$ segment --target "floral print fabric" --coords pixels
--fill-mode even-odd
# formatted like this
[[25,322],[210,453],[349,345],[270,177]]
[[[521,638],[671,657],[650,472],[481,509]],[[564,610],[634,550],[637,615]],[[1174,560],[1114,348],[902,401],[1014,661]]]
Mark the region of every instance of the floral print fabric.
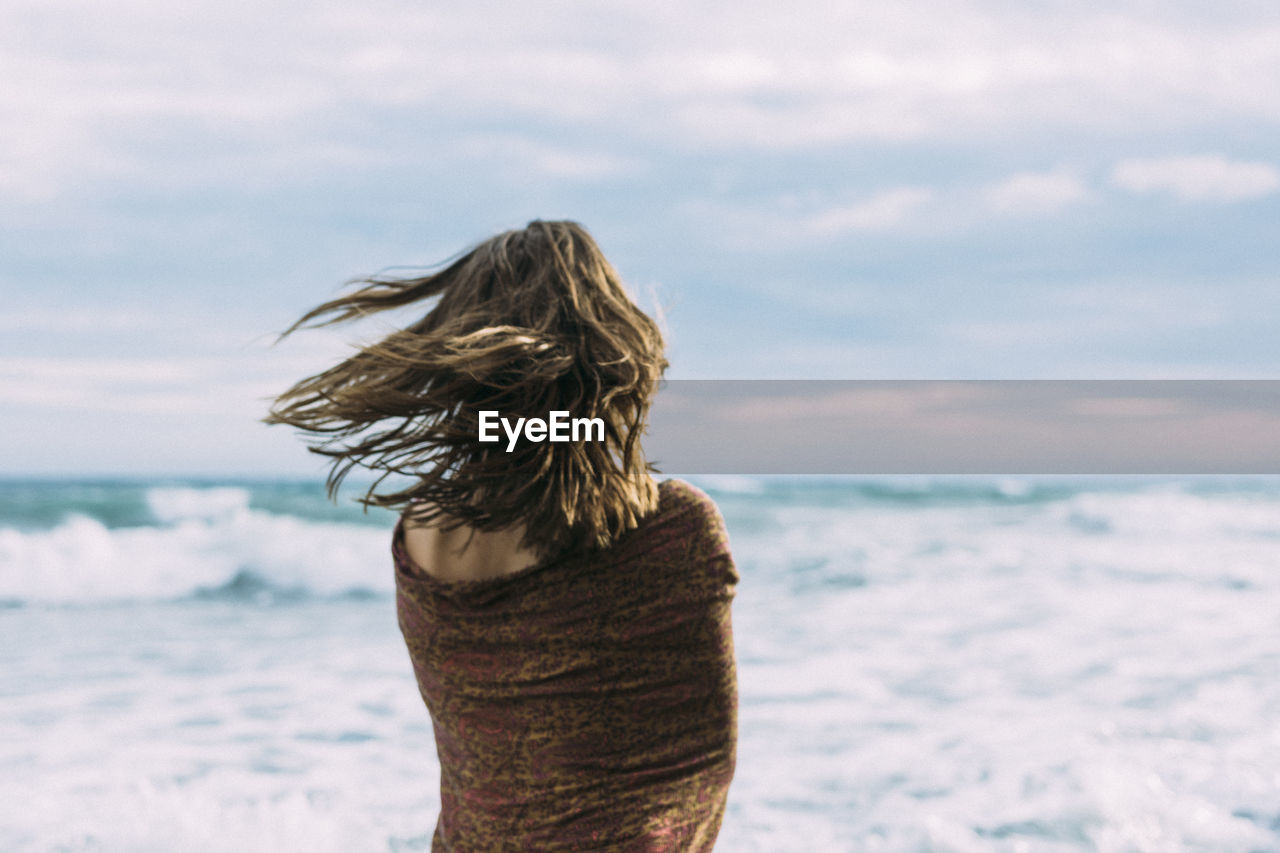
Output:
[[719,828],[735,761],[737,695],[729,606],[738,580],[722,519],[712,500],[691,484],[671,479],[660,484],[660,508],[607,551],[547,561],[504,577],[451,583],[432,578],[407,557],[400,525],[393,538],[398,617],[420,689],[433,721],[440,767],[441,809],[433,840],[433,853],[477,853],[491,851],[627,851],[631,853],[711,851]]

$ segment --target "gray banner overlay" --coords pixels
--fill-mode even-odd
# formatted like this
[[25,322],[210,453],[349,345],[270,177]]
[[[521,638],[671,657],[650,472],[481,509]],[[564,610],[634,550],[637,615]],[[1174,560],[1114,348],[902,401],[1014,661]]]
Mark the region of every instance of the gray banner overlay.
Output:
[[1280,474],[1280,380],[923,380],[669,380],[656,395],[644,444],[648,458],[663,472],[691,474]]

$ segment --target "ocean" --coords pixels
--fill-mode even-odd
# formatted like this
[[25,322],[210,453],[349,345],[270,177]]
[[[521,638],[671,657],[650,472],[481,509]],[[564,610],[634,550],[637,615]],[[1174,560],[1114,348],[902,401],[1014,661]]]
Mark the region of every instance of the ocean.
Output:
[[[738,768],[717,849],[727,853],[861,851],[1280,851],[1280,478],[931,477],[861,478],[689,477],[720,503],[742,579],[733,611],[741,697]],[[391,514],[328,501],[316,482],[0,481],[0,851],[428,851],[438,807],[438,772],[430,726],[395,622],[389,549]]]

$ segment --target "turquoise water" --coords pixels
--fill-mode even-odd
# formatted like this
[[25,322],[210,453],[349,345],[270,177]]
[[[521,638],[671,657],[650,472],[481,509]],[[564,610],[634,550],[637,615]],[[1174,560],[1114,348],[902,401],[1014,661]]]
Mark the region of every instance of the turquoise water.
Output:
[[[1178,851],[1280,850],[1280,481],[1274,479],[948,478],[843,479],[693,478],[720,502],[743,578],[734,614],[742,699],[739,763],[719,848],[726,851]],[[438,796],[433,741],[391,610],[390,514],[326,502],[317,483],[154,482],[0,483],[0,850],[427,850]]]

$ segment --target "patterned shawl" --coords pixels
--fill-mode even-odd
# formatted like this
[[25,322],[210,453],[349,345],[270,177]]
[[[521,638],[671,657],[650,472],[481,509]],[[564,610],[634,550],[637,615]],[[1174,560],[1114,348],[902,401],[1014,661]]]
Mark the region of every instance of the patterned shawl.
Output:
[[721,515],[707,494],[680,480],[660,483],[660,509],[604,552],[547,561],[501,578],[462,582],[440,582],[413,564],[404,549],[401,525],[393,540],[399,621],[422,695],[433,721],[441,772],[441,810],[433,841],[434,853],[489,851],[711,851],[720,825],[736,757],[736,676],[729,607],[737,579]]

